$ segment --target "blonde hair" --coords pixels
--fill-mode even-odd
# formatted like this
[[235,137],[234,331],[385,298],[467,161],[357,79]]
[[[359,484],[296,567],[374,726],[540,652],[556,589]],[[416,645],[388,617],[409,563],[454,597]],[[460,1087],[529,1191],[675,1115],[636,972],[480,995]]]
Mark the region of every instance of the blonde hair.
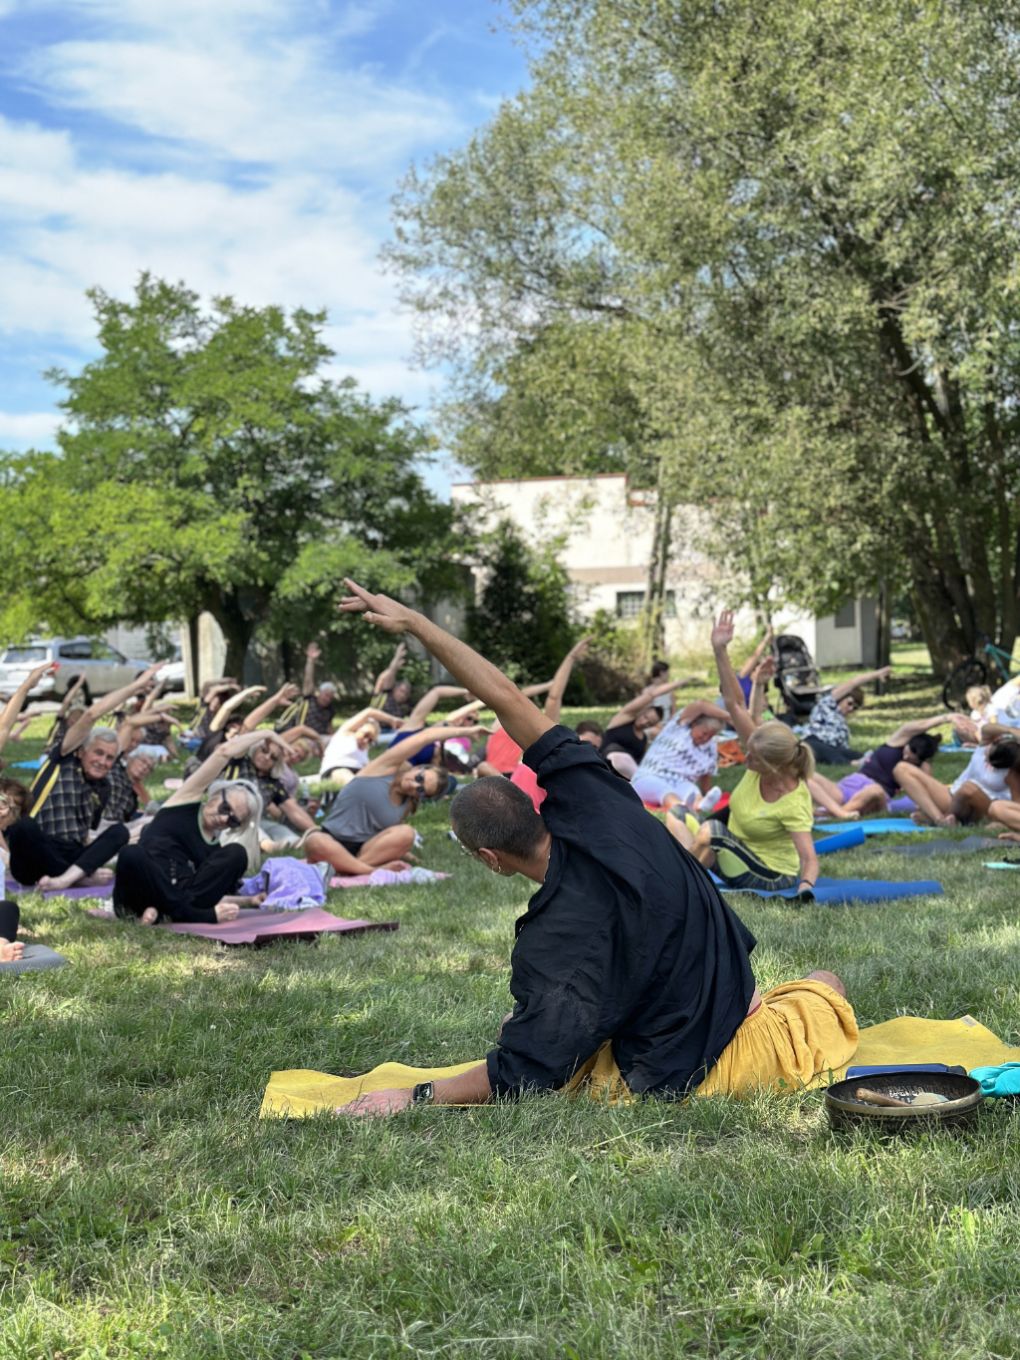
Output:
[[983,709],[992,701],[992,690],[986,685],[975,685],[968,688],[965,695],[965,702],[972,709]]
[[806,780],[813,775],[815,768],[814,756],[810,746],[796,735],[786,724],[778,721],[770,721],[763,724],[754,731],[748,741],[748,754],[752,754],[766,773],[775,774],[794,774],[799,780]]

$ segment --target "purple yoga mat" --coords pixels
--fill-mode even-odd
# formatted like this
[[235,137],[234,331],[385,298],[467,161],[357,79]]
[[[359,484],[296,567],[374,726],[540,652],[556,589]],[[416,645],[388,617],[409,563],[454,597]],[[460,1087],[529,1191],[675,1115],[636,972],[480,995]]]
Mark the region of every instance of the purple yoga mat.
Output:
[[[106,884],[83,887],[79,886],[59,891],[45,891],[40,894],[45,897],[64,897],[73,899],[84,898],[104,898],[111,897],[113,892],[113,882]],[[22,885],[10,879],[6,879],[6,891],[15,894],[29,893],[41,891],[35,887]]]
[[213,925],[184,923],[172,924],[161,927],[175,933],[192,935],[230,945],[255,944],[267,943],[277,938],[312,939],[323,933],[360,933],[370,931],[394,931],[399,923],[341,919],[320,908],[310,908],[302,911],[266,912],[243,908],[237,920]]

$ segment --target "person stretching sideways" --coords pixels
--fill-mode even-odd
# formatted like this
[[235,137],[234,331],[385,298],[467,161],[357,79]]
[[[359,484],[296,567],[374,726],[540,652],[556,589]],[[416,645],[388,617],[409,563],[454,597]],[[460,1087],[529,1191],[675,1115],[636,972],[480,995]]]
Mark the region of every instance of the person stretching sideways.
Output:
[[827,972],[760,996],[748,961],[755,939],[724,901],[703,869],[675,841],[593,748],[543,714],[497,668],[415,610],[349,582],[342,608],[393,634],[410,633],[491,710],[522,749],[547,795],[539,815],[525,794],[501,777],[485,777],[459,790],[451,806],[452,827],[465,850],[498,875],[522,874],[540,885],[516,929],[510,988],[516,1003],[487,1059],[462,1074],[421,1084],[412,1090],[385,1090],[363,1095],[338,1113],[385,1116],[417,1103],[470,1104],[578,1085],[585,1077],[621,1094],[642,1093],[678,1098],[693,1092],[743,1091],[784,1081],[794,1086],[849,1060],[856,1048],[856,1024],[839,979]]

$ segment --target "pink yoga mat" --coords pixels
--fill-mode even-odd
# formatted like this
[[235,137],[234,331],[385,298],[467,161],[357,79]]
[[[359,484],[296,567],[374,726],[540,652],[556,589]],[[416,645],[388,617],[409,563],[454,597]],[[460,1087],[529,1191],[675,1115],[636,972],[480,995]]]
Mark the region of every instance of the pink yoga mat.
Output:
[[[73,899],[86,898],[104,898],[111,897],[113,892],[113,882],[106,884],[82,887],[78,886],[58,891],[42,891],[41,895],[45,897],[65,897]],[[22,885],[10,879],[6,879],[6,889],[9,893],[16,894],[40,892],[36,887]]]
[[262,944],[278,938],[311,939],[323,933],[361,933],[371,931],[394,931],[399,927],[397,922],[373,922],[366,920],[348,920],[339,918],[320,908],[312,908],[302,911],[266,912],[243,908],[238,919],[231,922],[212,925],[181,923],[162,927],[175,933],[191,935],[213,940],[227,945]]

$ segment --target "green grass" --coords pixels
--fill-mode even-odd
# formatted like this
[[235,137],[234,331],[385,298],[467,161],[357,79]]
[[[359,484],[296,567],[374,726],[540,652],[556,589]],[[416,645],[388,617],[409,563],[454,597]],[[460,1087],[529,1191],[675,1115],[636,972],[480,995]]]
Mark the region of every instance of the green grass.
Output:
[[[508,1004],[507,964],[514,922],[529,896],[524,881],[493,878],[449,842],[441,809],[420,816],[424,862],[454,874],[444,885],[341,896],[339,911],[400,921],[400,932],[225,954],[194,940],[90,920],[76,904],[25,898],[27,930],[69,957],[71,968],[0,982],[5,1059],[0,1084],[0,1358],[82,1358],[521,1357],[1004,1357],[1017,1354],[1018,1115],[1005,1104],[987,1110],[975,1132],[885,1141],[868,1131],[833,1137],[816,1094],[614,1109],[552,1097],[469,1111],[426,1109],[386,1122],[258,1122],[259,1101],[272,1068],[315,1067],[351,1075],[388,1058],[424,1065],[482,1057]],[[1017,881],[955,858],[923,865],[946,883],[945,897],[854,910],[798,909],[734,900],[759,941],[755,969],[764,986],[824,965],[843,974],[863,1025],[906,1011],[948,1017],[970,1011],[1012,1043],[1019,1042]],[[915,675],[862,714],[854,733],[870,746],[906,715],[936,710],[934,686]],[[911,861],[856,852],[839,857],[840,874],[910,876]],[[943,756],[939,772],[952,774],[962,758]]]

